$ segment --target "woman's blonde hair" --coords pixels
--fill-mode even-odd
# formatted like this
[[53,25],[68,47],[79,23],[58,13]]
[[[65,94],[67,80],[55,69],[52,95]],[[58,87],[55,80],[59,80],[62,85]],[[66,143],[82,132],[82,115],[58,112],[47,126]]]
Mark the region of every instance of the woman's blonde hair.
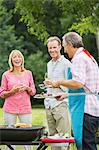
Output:
[[23,72],[25,70],[24,65],[24,57],[22,53],[18,50],[12,50],[9,56],[8,65],[9,63],[10,71],[13,71],[14,67],[13,68],[12,57],[14,53],[17,53],[21,56],[22,60],[22,64],[21,67]]

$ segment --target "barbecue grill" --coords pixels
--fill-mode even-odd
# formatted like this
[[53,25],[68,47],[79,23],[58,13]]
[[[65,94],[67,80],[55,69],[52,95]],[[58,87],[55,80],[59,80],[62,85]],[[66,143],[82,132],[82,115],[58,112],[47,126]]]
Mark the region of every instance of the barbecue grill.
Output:
[[0,126],[0,145],[6,145],[12,150],[14,150],[11,145],[37,145],[35,144],[39,145],[41,143],[40,138],[44,135],[45,127],[43,126],[35,126],[37,125],[30,127],[17,127],[17,128],[14,126],[10,126],[2,125],[4,126]]
[[15,149],[11,146],[14,145],[37,145],[37,149],[35,150],[45,150],[49,145],[52,146],[63,146],[68,147],[70,143],[75,143],[75,140],[72,138],[61,138],[60,140],[60,137],[56,139],[56,137],[52,136],[54,137],[49,136],[44,137],[45,133],[45,127],[43,126],[35,126],[37,125],[30,127],[17,127],[17,128],[14,126],[7,126],[3,125],[5,126],[0,126],[0,145],[6,145],[11,149],[9,150],[13,150]]

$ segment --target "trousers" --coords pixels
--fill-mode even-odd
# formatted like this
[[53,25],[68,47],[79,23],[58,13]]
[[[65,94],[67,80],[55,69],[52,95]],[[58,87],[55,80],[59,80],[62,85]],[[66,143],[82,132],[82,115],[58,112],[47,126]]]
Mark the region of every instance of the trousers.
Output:
[[[70,127],[70,123],[69,116],[68,107],[66,102],[62,102],[62,103],[55,107],[51,109],[46,109],[46,114],[48,126],[49,132],[49,134],[53,136],[53,135],[57,134],[61,135],[65,135],[67,133],[69,136],[71,131]],[[61,147],[52,147],[52,150],[61,150]]]
[[84,114],[84,118],[83,129],[83,139],[82,146],[83,144],[82,150],[97,150],[96,141],[96,133],[99,127],[99,117],[95,117],[88,114]]

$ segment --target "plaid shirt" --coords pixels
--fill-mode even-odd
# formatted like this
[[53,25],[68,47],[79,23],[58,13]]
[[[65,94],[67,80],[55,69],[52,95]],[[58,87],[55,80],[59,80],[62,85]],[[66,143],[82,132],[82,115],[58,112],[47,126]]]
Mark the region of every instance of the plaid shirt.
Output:
[[[99,69],[98,65],[93,57],[91,55],[92,59],[85,53],[83,52],[83,48],[79,48],[75,54],[72,60],[72,65],[71,70],[73,78],[72,79],[76,81],[81,82],[83,85],[84,83],[84,88],[86,92],[99,92]],[[99,117],[99,100],[98,96],[92,95],[86,95],[85,103],[85,107],[84,112],[93,116]]]

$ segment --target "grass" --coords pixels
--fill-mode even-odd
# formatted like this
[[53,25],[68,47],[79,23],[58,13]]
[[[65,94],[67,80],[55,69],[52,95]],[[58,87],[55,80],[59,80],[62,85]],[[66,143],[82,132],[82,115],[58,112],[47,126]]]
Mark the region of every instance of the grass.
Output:
[[[38,105],[37,107],[33,107],[32,112],[33,119],[32,122],[33,125],[42,125],[46,126],[46,116],[44,108],[45,107],[41,107],[41,109]],[[1,108],[0,109],[0,124],[4,124],[3,117],[3,112]],[[16,146],[16,150],[24,150],[22,146]],[[5,150],[4,146],[5,148],[5,146],[0,145],[0,150]],[[76,148],[73,148],[72,144],[70,150],[76,150]],[[35,147],[35,146],[32,146],[33,150],[37,149]],[[51,150],[51,148],[49,147],[45,150]],[[99,150],[99,146],[98,145],[98,150]]]

